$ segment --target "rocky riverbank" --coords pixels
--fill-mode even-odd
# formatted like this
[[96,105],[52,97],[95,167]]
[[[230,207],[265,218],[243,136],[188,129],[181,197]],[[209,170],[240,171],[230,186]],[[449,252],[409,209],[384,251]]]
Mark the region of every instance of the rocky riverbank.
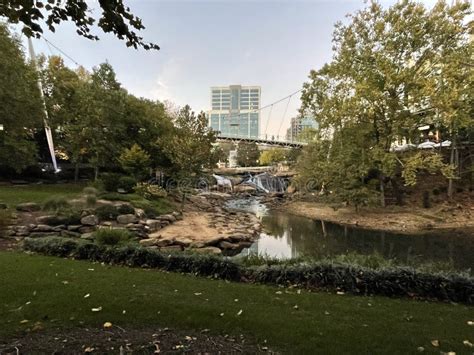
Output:
[[288,201],[276,207],[289,213],[314,219],[327,221],[343,225],[356,226],[361,228],[406,234],[424,234],[432,232],[449,231],[474,236],[474,206],[469,204],[463,205],[459,204],[455,205],[444,204],[436,208],[428,209],[417,208],[412,206],[406,206],[400,207],[396,206],[374,209],[365,208],[358,212],[351,207],[332,208],[326,204],[311,201]]

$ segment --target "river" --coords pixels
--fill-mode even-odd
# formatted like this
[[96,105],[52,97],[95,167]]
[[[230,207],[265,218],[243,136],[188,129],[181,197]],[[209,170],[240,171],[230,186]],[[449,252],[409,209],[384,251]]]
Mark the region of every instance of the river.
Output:
[[315,220],[304,217],[293,215],[287,212],[270,210],[256,198],[231,200],[228,204],[229,208],[254,212],[261,219],[264,229],[255,243],[249,248],[243,250],[240,256],[251,255],[257,255],[281,259],[292,258],[304,256],[317,258],[334,256],[351,253],[367,255],[376,254],[380,255],[387,259],[395,259],[403,264],[416,265],[430,263],[445,263],[457,270],[474,269],[474,238],[462,234],[444,233],[432,233],[424,235],[408,235],[368,230]]

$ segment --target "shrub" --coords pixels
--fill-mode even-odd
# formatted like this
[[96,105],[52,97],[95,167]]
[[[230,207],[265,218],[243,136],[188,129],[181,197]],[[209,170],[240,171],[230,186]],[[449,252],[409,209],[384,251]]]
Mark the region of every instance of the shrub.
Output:
[[97,196],[99,192],[95,187],[89,186],[87,187],[85,187],[82,192],[83,192],[84,195],[93,195]]
[[60,196],[52,196],[45,201],[43,205],[43,210],[53,211],[57,211],[70,208],[70,205],[68,201],[64,197]]
[[130,149],[124,149],[122,153],[119,158],[119,161],[123,169],[128,173],[134,176],[136,180],[140,180],[146,177],[151,164],[150,155],[138,145],[134,144]]
[[123,204],[117,207],[119,214],[134,214],[135,212],[135,210],[131,205],[127,204]]
[[[320,261],[253,266],[246,266],[221,257],[196,254],[178,254],[170,255],[138,246],[129,246],[113,248],[57,237],[48,237],[44,238],[25,238],[24,249],[48,255],[67,256],[80,259],[138,267],[160,268],[166,270],[237,281],[267,283],[288,286],[296,285],[310,289],[330,289],[364,295],[406,296],[412,298],[425,298],[470,304],[474,304],[474,278],[456,273],[429,273],[406,267],[382,267],[378,269],[372,269],[360,266],[324,260]],[[100,230],[95,233],[111,233],[110,230]]]
[[9,211],[2,209],[0,209],[0,237],[3,236],[5,229],[10,225],[11,221],[11,214]]
[[107,204],[96,208],[95,210],[95,214],[97,215],[100,220],[115,220],[119,214],[118,210],[115,206]]
[[100,245],[116,245],[121,242],[128,240],[130,238],[130,234],[127,230],[123,229],[117,229],[101,228],[94,232],[93,236],[96,242]]
[[133,196],[122,194],[115,192],[108,192],[110,193],[101,194],[101,198],[106,200],[113,201],[130,201],[135,197],[136,199],[136,196]]
[[155,218],[161,214],[159,212],[151,202],[146,200],[133,200],[135,201],[131,201],[132,205],[136,208],[144,209],[143,210],[147,218]]
[[146,199],[151,200],[163,198],[167,196],[167,194],[166,190],[159,186],[146,183],[138,183],[134,188],[135,193],[141,196]]
[[120,176],[118,187],[122,189],[126,192],[128,193],[132,192],[137,182],[135,178],[127,176],[122,176],[121,178]]
[[121,175],[116,173],[105,173],[101,175],[101,179],[104,189],[109,192],[115,192],[119,189],[120,179]]
[[97,201],[97,196],[93,195],[86,195],[86,204],[88,207],[92,207],[96,205]]

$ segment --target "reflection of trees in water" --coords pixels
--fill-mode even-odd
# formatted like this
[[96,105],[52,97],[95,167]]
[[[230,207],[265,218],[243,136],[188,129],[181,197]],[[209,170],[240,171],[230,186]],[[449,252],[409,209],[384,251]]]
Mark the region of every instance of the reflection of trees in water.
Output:
[[278,238],[287,238],[293,255],[305,255],[318,257],[338,255],[353,252],[368,255],[376,252],[387,258],[395,258],[403,262],[452,262],[456,267],[465,268],[474,267],[474,239],[466,236],[455,236],[451,234],[427,235],[399,235],[390,233],[364,230],[341,226],[336,224],[318,221],[312,221],[306,218],[287,214],[279,212],[263,218],[263,223],[268,234]]

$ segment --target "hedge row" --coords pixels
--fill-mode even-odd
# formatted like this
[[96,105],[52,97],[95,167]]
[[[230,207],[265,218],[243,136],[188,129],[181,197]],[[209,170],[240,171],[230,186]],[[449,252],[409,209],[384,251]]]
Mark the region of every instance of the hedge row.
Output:
[[419,298],[474,304],[474,278],[455,274],[434,274],[417,272],[414,268],[393,267],[374,270],[358,266],[327,261],[287,264],[252,266],[245,266],[231,260],[215,256],[195,254],[167,254],[137,246],[129,246],[117,248],[96,245],[90,242],[56,237],[37,239],[25,238],[24,249],[42,254],[135,267],[156,268],[234,281],[255,282],[288,286],[293,285],[310,289],[329,289],[364,295],[377,295]]

